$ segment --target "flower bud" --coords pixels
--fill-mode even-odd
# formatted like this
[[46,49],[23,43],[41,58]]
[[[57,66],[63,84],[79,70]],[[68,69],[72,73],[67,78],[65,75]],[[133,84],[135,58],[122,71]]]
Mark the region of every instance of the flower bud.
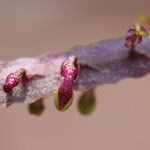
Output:
[[92,88],[91,90],[84,92],[81,96],[78,102],[78,106],[79,112],[83,115],[88,115],[92,112],[93,112],[94,109],[96,104],[95,96],[94,91]]
[[33,103],[29,104],[28,109],[29,110],[30,114],[38,116],[42,114],[44,110],[44,108],[43,99],[40,99],[38,100]]
[[130,28],[128,31],[128,36],[126,37],[126,41],[124,45],[127,47],[132,47],[142,42],[142,38],[146,36],[148,36],[148,32],[146,31],[144,27],[137,23],[134,23],[133,26],[133,28]]
[[62,77],[62,82],[57,92],[56,91],[54,97],[54,101],[56,108],[60,111],[64,111],[68,109],[71,105],[73,100],[73,86],[74,80],[76,80],[79,74],[79,64],[77,58],[78,57],[72,56],[71,56],[65,60],[62,64],[60,71],[60,73]]
[[73,99],[73,92],[72,85],[73,85],[72,81],[68,80],[66,80],[64,79],[60,87],[56,93],[55,93],[54,97],[54,101],[56,108],[60,111],[65,111],[71,106]]
[[3,90],[8,93],[9,92],[11,92],[13,88],[17,86],[21,81],[22,80],[26,78],[26,73],[25,69],[22,68],[13,73],[10,73],[7,77],[5,81],[5,84],[3,86]]
[[65,78],[70,78],[72,80],[76,80],[79,74],[79,64],[77,58],[78,57],[72,56],[71,56],[65,60],[62,64],[61,69],[61,76]]

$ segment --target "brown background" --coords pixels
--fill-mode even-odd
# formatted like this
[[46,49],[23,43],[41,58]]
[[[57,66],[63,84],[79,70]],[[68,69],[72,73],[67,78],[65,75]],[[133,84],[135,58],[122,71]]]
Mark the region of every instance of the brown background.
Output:
[[[79,114],[76,108],[76,99],[74,102],[70,110],[64,113],[57,112],[53,106],[52,97],[49,98],[46,102],[46,112],[39,118],[29,115],[24,104],[16,104],[6,109],[0,109],[0,150],[47,150],[102,150],[150,150],[150,83],[149,85],[150,76],[147,76],[140,79],[127,79],[114,85],[107,85],[97,88],[97,98],[98,100],[96,109],[94,113],[87,117],[84,117]],[[150,14],[150,0],[23,0],[0,0],[0,60],[10,60],[24,56],[36,56],[48,51],[63,51],[68,49],[77,44],[89,44],[107,38],[114,38],[123,35],[137,15],[141,12],[145,12]]]

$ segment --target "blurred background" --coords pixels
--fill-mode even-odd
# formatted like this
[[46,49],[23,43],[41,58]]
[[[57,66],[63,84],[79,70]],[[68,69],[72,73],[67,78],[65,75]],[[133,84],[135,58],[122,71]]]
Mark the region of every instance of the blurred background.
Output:
[[[95,111],[90,115],[85,117],[80,114],[77,109],[77,100],[78,96],[76,96],[72,107],[67,112],[63,113],[58,112],[54,106],[52,97],[46,100],[46,110],[40,117],[36,117],[29,114],[25,104],[15,104],[6,109],[0,109],[0,150],[57,150],[78,150],[76,149],[88,150],[150,150],[150,93],[150,76],[148,76],[138,79],[126,79],[114,85],[105,85],[96,89],[97,103]],[[108,38],[115,38],[123,35],[139,13],[144,12],[150,14],[150,0],[127,0],[123,1],[119,0],[0,0],[0,60],[8,61],[20,57],[29,56],[34,57],[49,51],[53,52],[64,51],[78,44],[90,44]]]

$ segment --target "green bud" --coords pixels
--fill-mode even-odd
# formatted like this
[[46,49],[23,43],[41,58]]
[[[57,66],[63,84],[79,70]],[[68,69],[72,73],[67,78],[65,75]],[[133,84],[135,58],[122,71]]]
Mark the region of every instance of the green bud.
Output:
[[28,105],[28,109],[30,113],[30,114],[38,116],[42,114],[44,110],[44,108],[43,99],[40,99],[36,101],[35,102]]
[[82,94],[78,102],[78,106],[79,112],[83,115],[88,115],[92,112],[93,112],[94,109],[96,104],[95,96],[94,91],[95,90],[91,89],[87,91]]

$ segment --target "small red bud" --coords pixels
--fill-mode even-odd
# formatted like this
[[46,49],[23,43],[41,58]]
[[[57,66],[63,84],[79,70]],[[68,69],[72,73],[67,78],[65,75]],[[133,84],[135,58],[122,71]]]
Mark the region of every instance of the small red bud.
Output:
[[76,80],[79,74],[79,65],[77,57],[73,56],[70,56],[69,58],[64,61],[61,67],[61,73],[62,77],[67,78],[69,78],[73,80]]
[[8,93],[9,92],[11,92],[13,88],[17,86],[23,79],[26,79],[26,70],[22,68],[13,73],[10,73],[7,77],[5,81],[5,84],[3,86],[3,90]]

